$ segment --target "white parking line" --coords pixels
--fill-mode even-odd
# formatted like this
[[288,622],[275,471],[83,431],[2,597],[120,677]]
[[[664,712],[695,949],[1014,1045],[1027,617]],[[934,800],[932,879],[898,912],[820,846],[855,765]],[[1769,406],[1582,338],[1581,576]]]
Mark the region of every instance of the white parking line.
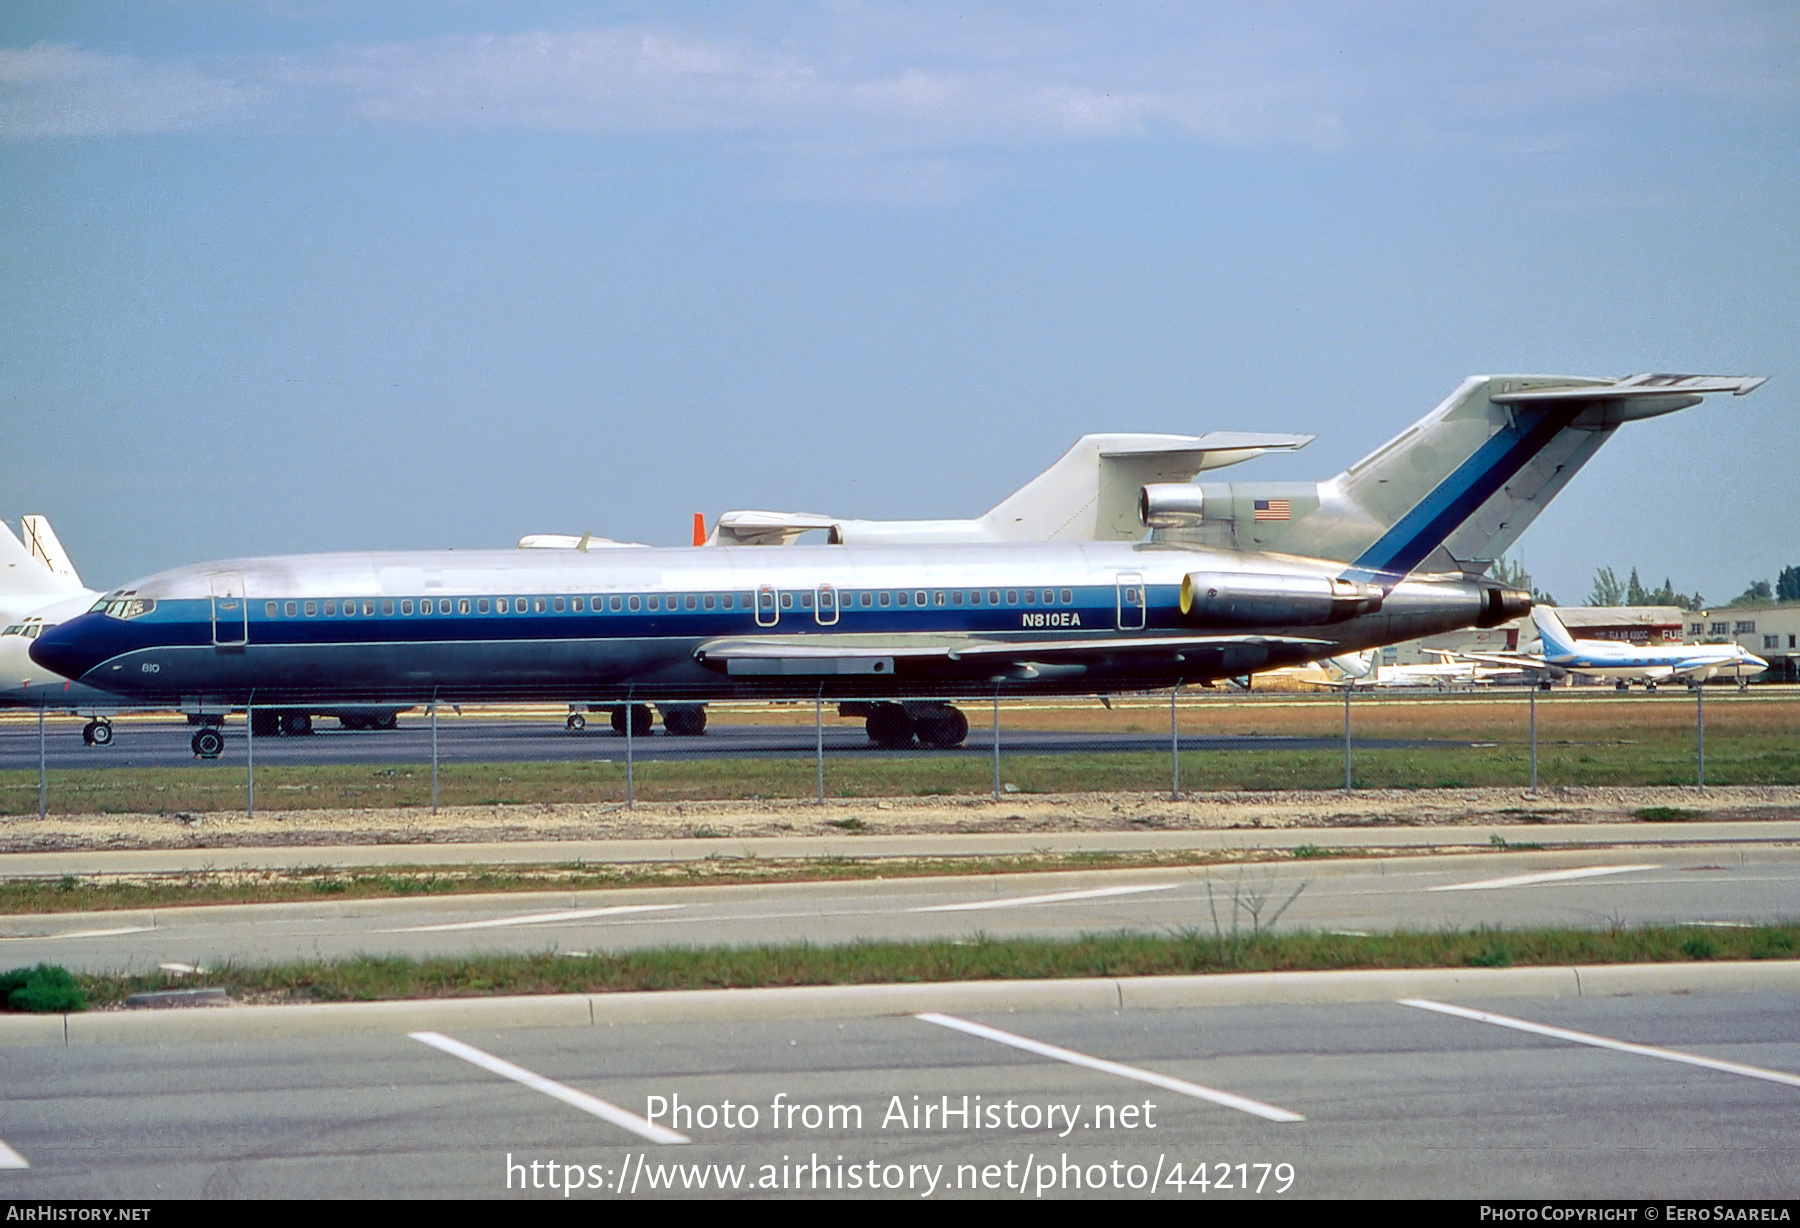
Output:
[[1619,866],[1602,866],[1528,874],[1433,887],[1428,889],[1433,892],[1496,889],[1576,880],[1657,869],[1661,867],[1654,864],[1634,864]]
[[520,1083],[609,1122],[656,1143],[669,1144],[689,1143],[688,1137],[658,1125],[617,1106],[542,1076],[437,1032],[413,1032],[410,1037],[489,1071]]
[[1154,885],[1123,886],[1082,890],[972,902],[911,908],[906,911],[913,913],[949,912],[1010,908],[1168,890],[1173,889],[1183,884],[1160,884]]
[[1090,1056],[977,1023],[938,1013],[920,1013],[915,1018],[1042,1056],[1152,1085],[1242,1111],[1276,1122],[1298,1122],[1306,1120],[1303,1116],[1262,1102],[1128,1065]]
[[686,907],[679,904],[659,905],[627,905],[521,915],[477,921],[408,927],[381,932],[396,933],[454,931],[558,923],[608,916],[674,910]]
[[1678,1051],[1621,1041],[1577,1031],[1538,1024],[1508,1016],[1464,1008],[1424,999],[1405,999],[1401,1004],[1562,1040],[1695,1066],[1800,1088],[1800,1076],[1778,1071],[1694,1055]]
[[137,926],[56,933],[49,933],[29,935],[9,935],[0,937],[0,941],[56,940],[63,939],[107,937],[145,932],[149,932],[155,928],[151,926]]
[[0,1169],[27,1169],[31,1166],[22,1156],[2,1141],[0,1141]]

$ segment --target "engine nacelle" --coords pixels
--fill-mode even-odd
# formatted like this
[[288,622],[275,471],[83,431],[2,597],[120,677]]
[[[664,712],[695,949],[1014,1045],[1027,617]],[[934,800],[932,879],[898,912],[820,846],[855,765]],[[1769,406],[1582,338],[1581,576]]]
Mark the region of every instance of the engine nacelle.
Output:
[[1188,483],[1163,483],[1143,486],[1140,490],[1138,512],[1141,523],[1147,528],[1173,528],[1193,526],[1201,522],[1203,514],[1203,500],[1201,487]]
[[1189,573],[1182,582],[1179,607],[1183,615],[1197,623],[1230,626],[1245,625],[1280,626],[1314,625],[1341,621],[1380,610],[1385,594],[1380,586],[1318,576],[1242,573]]

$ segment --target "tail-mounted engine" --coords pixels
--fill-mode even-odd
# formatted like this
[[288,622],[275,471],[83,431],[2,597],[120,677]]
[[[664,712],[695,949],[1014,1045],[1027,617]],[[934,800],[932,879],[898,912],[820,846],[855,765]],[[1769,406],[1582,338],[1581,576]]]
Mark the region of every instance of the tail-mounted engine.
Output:
[[1197,623],[1228,626],[1251,625],[1293,626],[1332,623],[1379,611],[1385,596],[1381,586],[1318,576],[1232,573],[1189,573],[1181,583],[1180,610],[1185,617]]

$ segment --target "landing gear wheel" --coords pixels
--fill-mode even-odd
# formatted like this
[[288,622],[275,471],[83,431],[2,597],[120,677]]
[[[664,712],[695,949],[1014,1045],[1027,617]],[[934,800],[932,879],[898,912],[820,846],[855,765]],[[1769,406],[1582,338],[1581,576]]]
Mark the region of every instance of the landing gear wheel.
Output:
[[110,722],[96,719],[85,725],[82,732],[84,741],[86,745],[105,746],[110,745],[113,740],[113,730]]
[[385,731],[391,731],[397,729],[397,721],[398,713],[389,711],[380,714],[371,719],[371,724],[374,729]]
[[617,736],[625,736],[626,728],[627,710],[630,714],[631,732],[633,737],[647,736],[652,731],[654,720],[654,713],[650,706],[641,704],[614,706],[611,715],[611,726]]
[[191,744],[194,755],[204,759],[216,759],[221,755],[224,745],[224,739],[219,729],[210,725],[201,727],[193,736]]
[[584,715],[577,713],[572,713],[566,719],[566,729],[572,733],[582,733],[586,727],[586,721]]
[[671,736],[691,737],[703,735],[706,727],[706,711],[703,705],[692,704],[666,706],[662,711],[665,730]]
[[865,727],[871,743],[885,749],[909,749],[913,747],[915,739],[914,721],[900,704],[884,703],[876,705],[866,718]]
[[1625,680],[1621,679],[1615,683],[1615,690],[1619,692],[1628,692],[1629,686]]
[[1658,690],[1658,683],[1655,681],[1647,681],[1645,685],[1646,692],[1654,692]]
[[296,711],[285,713],[280,717],[281,733],[291,736],[303,736],[312,733],[312,719],[309,713]]
[[947,706],[914,716],[913,723],[917,729],[920,742],[924,745],[940,749],[953,748],[962,744],[968,734],[968,723],[966,717],[957,708]]

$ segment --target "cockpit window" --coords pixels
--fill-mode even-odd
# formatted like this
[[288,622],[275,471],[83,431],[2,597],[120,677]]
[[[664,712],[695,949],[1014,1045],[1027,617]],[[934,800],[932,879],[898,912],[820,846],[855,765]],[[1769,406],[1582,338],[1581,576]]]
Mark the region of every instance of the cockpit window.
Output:
[[90,612],[100,612],[112,617],[129,620],[146,615],[154,610],[156,603],[154,599],[133,597],[119,598],[110,597],[99,602]]
[[0,636],[15,636],[23,634],[24,628],[22,624],[14,624],[5,627],[4,631],[0,632]]

